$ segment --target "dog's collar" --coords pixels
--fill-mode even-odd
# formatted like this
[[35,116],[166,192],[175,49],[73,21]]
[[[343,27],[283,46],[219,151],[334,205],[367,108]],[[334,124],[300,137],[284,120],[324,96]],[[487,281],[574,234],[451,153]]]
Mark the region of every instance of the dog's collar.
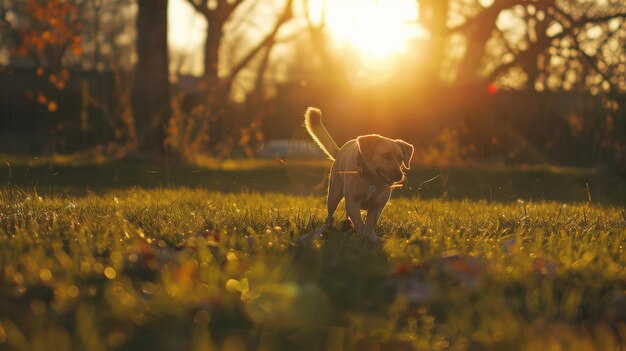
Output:
[[359,175],[367,180],[371,181],[375,183],[384,183],[379,178],[379,176],[368,167],[360,152],[357,155],[357,161],[358,171]]

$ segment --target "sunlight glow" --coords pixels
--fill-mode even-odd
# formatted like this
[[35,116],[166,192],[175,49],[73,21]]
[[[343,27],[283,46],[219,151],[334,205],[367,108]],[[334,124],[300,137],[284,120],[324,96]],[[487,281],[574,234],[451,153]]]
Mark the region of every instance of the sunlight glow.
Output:
[[[406,54],[411,45],[417,40],[427,37],[428,33],[418,23],[418,6],[416,0],[309,0],[309,12],[314,23],[319,24],[325,13],[326,30],[338,52],[349,55],[355,68],[354,72],[358,80],[376,77],[381,80],[392,71],[401,57]],[[200,74],[202,70],[202,48],[207,26],[204,20],[185,0],[170,0],[169,21],[169,37],[172,54],[173,67],[182,67],[182,73]],[[324,12],[324,2],[326,7]]]
[[189,50],[189,48],[201,45],[204,40],[206,25],[205,20],[184,0],[170,0],[168,15],[169,27],[169,37],[170,45],[179,50]]
[[[206,30],[206,23],[202,16],[195,11],[187,1],[183,0],[170,0],[168,14],[168,39],[171,50],[175,55],[169,58],[173,66],[183,65],[183,73],[193,73],[198,75],[202,73],[202,63],[203,47]],[[179,61],[183,60],[184,64]]]
[[326,1],[326,23],[329,33],[339,45],[351,47],[363,60],[379,60],[399,55],[405,52],[409,41],[426,35],[425,31],[417,25],[417,2],[412,0],[311,0],[309,7],[313,20],[319,24],[323,11],[324,1]]

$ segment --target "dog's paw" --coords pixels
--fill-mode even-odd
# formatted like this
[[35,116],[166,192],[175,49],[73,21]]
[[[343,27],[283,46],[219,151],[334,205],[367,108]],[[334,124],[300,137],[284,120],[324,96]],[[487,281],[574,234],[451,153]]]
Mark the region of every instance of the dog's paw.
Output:
[[340,231],[345,232],[353,230],[354,228],[352,221],[350,219],[346,218],[340,224]]
[[371,243],[376,244],[380,244],[381,240],[380,239],[377,235],[373,234],[367,234],[366,237]]

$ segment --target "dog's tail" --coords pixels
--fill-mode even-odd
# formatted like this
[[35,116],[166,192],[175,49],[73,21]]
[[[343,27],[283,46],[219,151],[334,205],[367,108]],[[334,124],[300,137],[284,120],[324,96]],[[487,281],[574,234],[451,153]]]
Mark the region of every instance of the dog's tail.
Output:
[[325,128],[321,120],[322,118],[322,113],[318,108],[308,107],[305,113],[304,118],[305,118],[304,125],[306,129],[313,139],[327,156],[333,161],[340,149]]

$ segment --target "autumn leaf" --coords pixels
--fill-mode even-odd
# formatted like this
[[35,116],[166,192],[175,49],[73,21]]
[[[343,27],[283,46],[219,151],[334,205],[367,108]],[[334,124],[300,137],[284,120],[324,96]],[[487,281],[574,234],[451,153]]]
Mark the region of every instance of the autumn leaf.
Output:
[[48,104],[48,110],[51,112],[56,112],[58,108],[58,106],[56,102],[52,100]]
[[43,105],[48,103],[48,99],[43,94],[39,94],[37,98],[37,101],[38,103]]

